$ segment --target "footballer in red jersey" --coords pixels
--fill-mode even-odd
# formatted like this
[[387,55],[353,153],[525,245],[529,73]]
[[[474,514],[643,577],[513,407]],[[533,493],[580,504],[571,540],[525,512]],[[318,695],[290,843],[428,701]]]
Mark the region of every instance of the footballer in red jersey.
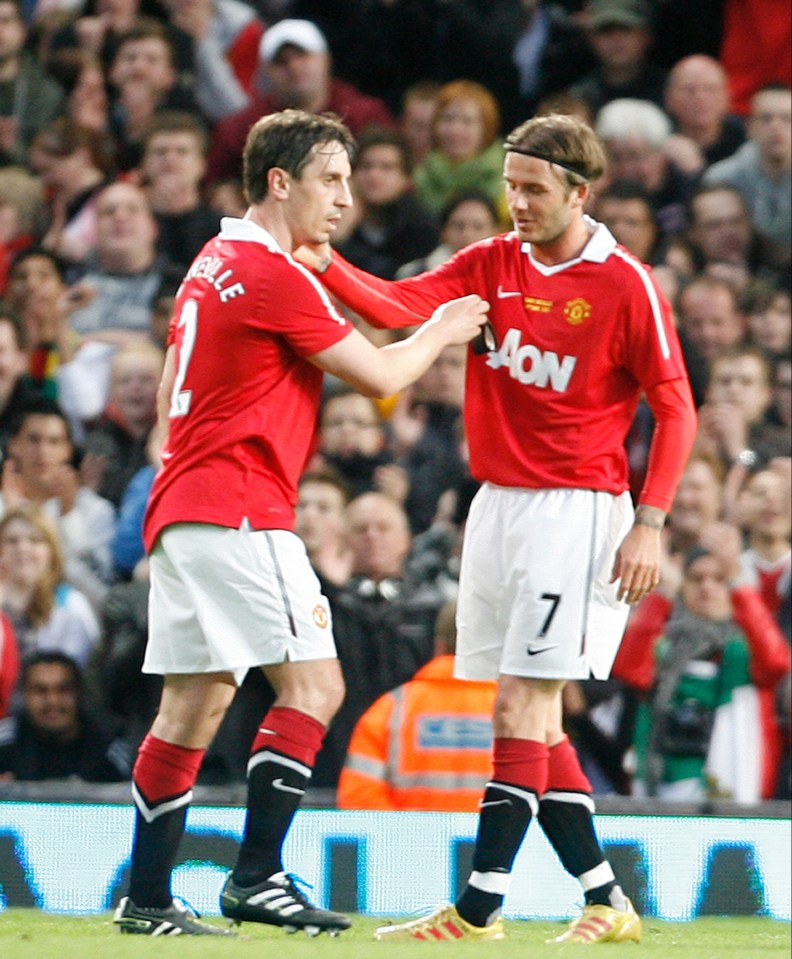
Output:
[[247,669],[261,666],[277,695],[254,738],[248,769],[247,819],[237,862],[219,896],[222,914],[236,922],[253,921],[314,934],[337,933],[351,924],[346,916],[313,905],[282,865],[282,844],[307,785],[327,726],[344,697],[343,681],[336,655],[329,607],[293,525],[297,482],[309,455],[318,415],[323,370],[374,396],[387,396],[421,376],[446,345],[466,343],[479,333],[488,305],[475,294],[441,306],[430,321],[406,340],[377,349],[337,312],[318,281],[290,255],[300,244],[326,242],[352,199],[349,188],[351,139],[347,128],[336,119],[293,110],[264,117],[250,130],[244,156],[245,189],[250,205],[243,219],[223,219],[220,234],[205,246],[191,266],[177,296],[158,401],[164,443],[161,470],[155,480],[144,525],[151,580],[148,639],[143,670],[164,675],[161,705],[135,761],[132,786],[136,815],[128,895],[121,899],[114,919],[122,932],[149,935],[217,935],[229,932],[202,921],[172,897],[171,877],[193,787],[205,753]]
[[[617,243],[607,229],[583,214],[591,186],[604,172],[605,154],[592,129],[575,117],[552,115],[526,121],[507,138],[504,181],[514,232],[473,244],[433,271],[393,283],[362,273],[320,243],[297,254],[341,301],[373,323],[401,326],[419,323],[444,298],[474,292],[489,300],[491,341],[484,352],[468,351],[464,413],[472,474],[483,484],[472,503],[465,528],[458,599],[457,675],[471,679],[498,678],[499,691],[494,714],[494,773],[482,799],[472,875],[457,902],[417,921],[381,927],[380,939],[503,939],[501,909],[513,863],[531,819],[536,816],[566,869],[581,882],[587,905],[558,941],[597,942],[639,940],[642,925],[603,854],[593,827],[591,786],[562,727],[562,690],[567,679],[607,678],[624,631],[629,607],[657,585],[661,552],[660,532],[695,435],[695,412],[669,306],[647,268]],[[656,422],[645,485],[635,512],[630,499],[624,441],[641,394],[645,392]]]

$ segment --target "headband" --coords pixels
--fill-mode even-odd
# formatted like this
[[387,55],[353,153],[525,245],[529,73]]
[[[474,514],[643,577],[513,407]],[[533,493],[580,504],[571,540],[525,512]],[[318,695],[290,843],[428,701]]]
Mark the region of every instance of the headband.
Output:
[[507,141],[504,145],[504,149],[508,152],[514,152],[523,155],[543,160],[556,165],[588,181],[590,178],[587,173],[583,171],[582,165],[558,160],[544,153],[538,151],[520,147],[512,144]]

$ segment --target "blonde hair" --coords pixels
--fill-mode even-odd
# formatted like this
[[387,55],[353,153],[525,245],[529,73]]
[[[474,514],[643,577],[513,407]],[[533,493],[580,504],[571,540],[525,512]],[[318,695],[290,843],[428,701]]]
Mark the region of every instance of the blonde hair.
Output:
[[18,228],[19,234],[29,234],[38,239],[43,225],[45,206],[43,187],[39,178],[20,166],[9,166],[0,169],[0,205],[8,205],[15,209],[19,219]]
[[7,510],[0,520],[0,544],[2,544],[5,531],[12,522],[19,520],[31,526],[42,536],[50,551],[50,559],[49,566],[35,587],[26,612],[26,617],[32,626],[40,627],[49,622],[55,603],[55,593],[58,586],[64,579],[65,567],[63,555],[56,527],[50,518],[44,514],[36,507],[30,504],[21,504]]
[[482,143],[482,151],[490,146],[500,135],[501,125],[501,118],[498,104],[493,94],[484,86],[474,81],[466,80],[456,80],[442,86],[437,95],[436,108],[433,121],[433,134],[436,140],[436,130],[439,117],[450,104],[458,100],[473,100],[479,108],[481,115],[483,128]]
[[164,352],[160,347],[148,340],[133,340],[116,350],[111,360],[111,383],[115,381],[124,364],[125,359],[132,358],[149,359],[158,366],[161,373],[164,363]]

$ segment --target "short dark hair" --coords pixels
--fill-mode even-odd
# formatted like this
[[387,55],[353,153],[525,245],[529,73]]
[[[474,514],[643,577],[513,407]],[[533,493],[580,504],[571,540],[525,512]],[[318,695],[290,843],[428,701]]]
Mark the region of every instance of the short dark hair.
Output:
[[66,266],[63,260],[50,250],[44,248],[39,246],[28,247],[17,254],[12,260],[9,270],[9,277],[13,277],[14,272],[19,265],[32,258],[41,258],[49,260],[57,272],[62,282],[66,283]]
[[382,127],[371,126],[367,128],[356,138],[356,166],[360,164],[362,156],[369,148],[377,146],[390,146],[396,149],[400,157],[402,168],[402,172],[409,176],[413,169],[413,162],[408,143],[404,136],[399,131]]
[[439,220],[441,227],[445,227],[453,214],[462,204],[470,202],[479,204],[487,209],[495,223],[499,223],[500,219],[496,205],[491,196],[482,190],[476,189],[471,189],[455,194],[444,207],[441,212]]
[[209,145],[209,135],[206,127],[201,121],[191,114],[185,111],[171,110],[164,110],[154,114],[154,115],[144,129],[142,138],[145,150],[154,136],[164,133],[188,133],[194,136],[198,142],[201,153],[206,155]]
[[14,418],[10,430],[10,437],[16,437],[21,432],[28,418],[35,416],[54,416],[60,419],[64,424],[68,441],[74,446],[71,428],[68,418],[58,404],[53,400],[39,395],[30,400],[22,407]]
[[710,182],[697,185],[690,194],[686,202],[687,221],[690,226],[693,222],[696,202],[699,198],[724,192],[730,194],[738,200],[747,220],[750,220],[750,212],[744,194],[735,186],[726,182]]
[[314,148],[319,145],[334,143],[340,144],[347,152],[351,161],[354,151],[354,142],[348,129],[336,116],[329,114],[311,114],[301,110],[289,109],[263,117],[254,124],[248,133],[243,156],[243,184],[246,197],[249,203],[260,203],[268,193],[267,175],[271,169],[281,168],[298,180],[306,165],[310,162]]
[[116,41],[113,57],[114,62],[117,58],[119,53],[123,46],[130,42],[149,39],[159,40],[163,43],[167,51],[171,64],[174,65],[175,58],[173,42],[165,24],[153,17],[141,16],[136,19],[135,25],[118,37]]
[[683,571],[687,574],[691,566],[700,559],[704,557],[713,556],[712,552],[704,547],[696,545],[684,554],[683,561]]
[[344,381],[340,381],[331,388],[323,395],[320,406],[319,423],[323,421],[327,406],[333,401],[340,398],[353,397],[361,397],[369,403],[377,418],[380,425],[383,425],[376,402],[373,398],[362,393],[354,387]]
[[654,213],[651,197],[642,184],[637,181],[629,179],[620,179],[613,182],[603,191],[597,197],[598,202],[610,199],[622,201],[632,201],[637,200],[645,204]]
[[752,98],[760,94],[767,92],[771,92],[788,93],[792,92],[792,88],[788,82],[779,79],[777,80],[769,81],[760,86],[752,95]]
[[38,665],[61,665],[71,673],[72,682],[76,691],[80,692],[82,688],[82,673],[79,665],[74,658],[58,650],[41,650],[32,653],[23,660],[21,675],[21,686],[23,690],[26,685],[30,671]]
[[790,292],[779,284],[763,277],[758,277],[751,280],[745,288],[739,293],[738,304],[740,311],[746,314],[754,314],[764,312],[777,300],[781,298],[790,301]]
[[711,379],[715,367],[724,362],[745,358],[752,358],[756,360],[762,369],[766,385],[771,385],[773,378],[773,369],[771,361],[765,352],[759,347],[749,343],[742,343],[721,350],[711,358],[708,364],[708,380]]
[[340,474],[336,471],[330,468],[323,468],[319,469],[305,471],[300,477],[298,481],[298,490],[303,486],[312,483],[317,484],[321,484],[335,488],[341,494],[344,507],[350,502],[351,494],[349,487]]

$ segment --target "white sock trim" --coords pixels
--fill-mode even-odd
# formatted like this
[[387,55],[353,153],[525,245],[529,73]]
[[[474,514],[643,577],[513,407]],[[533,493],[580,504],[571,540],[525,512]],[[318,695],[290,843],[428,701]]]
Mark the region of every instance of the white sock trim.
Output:
[[493,872],[488,872],[484,873],[473,871],[469,877],[468,884],[481,891],[502,896],[506,896],[509,886],[511,877],[511,873]]
[[594,814],[595,810],[595,805],[591,796],[585,793],[579,792],[568,792],[553,790],[549,790],[542,795],[541,800],[547,800],[559,802],[572,803],[580,804],[588,809],[590,813]]
[[264,762],[271,762],[276,763],[293,770],[309,779],[312,772],[312,768],[289,757],[265,749],[252,755],[247,766],[247,774],[249,775],[255,767]]
[[170,801],[159,803],[149,807],[133,780],[131,785],[131,789],[134,802],[143,819],[148,823],[152,822],[160,816],[179,808],[187,805],[192,801],[193,795],[192,789]]
[[597,888],[615,880],[615,876],[611,866],[608,861],[603,861],[602,863],[590,870],[582,874],[578,878],[584,892]]
[[487,783],[485,788],[492,787],[514,796],[524,801],[529,805],[531,812],[534,817],[538,814],[539,806],[539,802],[535,792],[499,782],[500,781],[491,781]]

